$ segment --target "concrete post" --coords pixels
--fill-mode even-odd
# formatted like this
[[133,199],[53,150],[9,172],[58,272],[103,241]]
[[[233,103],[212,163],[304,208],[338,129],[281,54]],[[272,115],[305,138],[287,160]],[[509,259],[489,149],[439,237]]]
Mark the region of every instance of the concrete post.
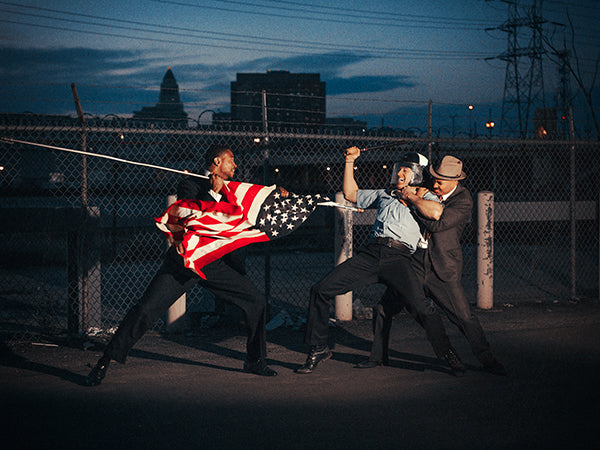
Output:
[[[353,247],[353,212],[345,209],[336,208],[335,233],[336,266],[340,264],[352,257]],[[352,320],[352,291],[335,297],[335,311],[336,319],[343,321],[347,321]],[[335,202],[345,205],[350,204],[345,199],[342,192],[337,192],[335,198]]]
[[[166,324],[168,332],[173,332],[180,331],[183,327],[184,323],[183,318],[186,312],[186,294],[184,294],[176,300],[169,308],[166,315]],[[167,206],[169,206],[177,200],[177,197],[174,195],[169,195],[167,199]]]
[[493,305],[494,258],[494,238],[493,234],[494,230],[494,193],[487,191],[478,192],[478,219],[477,224],[478,228],[477,263],[477,280],[478,284],[477,297],[477,307],[484,309],[491,309]]
[[74,227],[67,232],[67,268],[68,288],[67,323],[69,332],[73,334],[87,333],[92,328],[102,328],[101,279],[100,244],[98,237],[97,228],[100,217],[100,210],[96,207],[87,207],[82,209],[69,210],[62,212],[67,219],[69,228]]

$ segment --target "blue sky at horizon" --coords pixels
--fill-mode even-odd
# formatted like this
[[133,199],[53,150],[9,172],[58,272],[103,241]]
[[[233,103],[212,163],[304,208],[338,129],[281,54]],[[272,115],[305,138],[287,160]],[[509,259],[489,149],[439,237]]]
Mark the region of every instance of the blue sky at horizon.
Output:
[[[94,115],[128,114],[157,102],[159,85],[168,67],[173,69],[187,114],[194,119],[204,110],[229,111],[229,85],[237,73],[285,70],[296,73],[319,73],[327,86],[327,117],[350,116],[367,120],[370,126],[425,127],[423,112],[431,99],[446,127],[456,120],[456,126],[465,129],[466,104],[475,104],[482,122],[491,114],[499,118],[507,63],[495,57],[507,51],[507,34],[495,29],[508,18],[508,5],[503,1],[467,0],[419,0],[366,2],[350,0],[336,2],[288,0],[205,0],[53,1],[25,0],[0,3],[2,28],[0,32],[0,112],[22,112],[75,114],[69,84],[76,83],[84,110]],[[593,75],[593,64],[600,50],[600,38],[595,30],[600,14],[600,1],[569,2],[545,0],[542,15],[550,21],[566,23],[567,8],[575,26],[575,39],[586,79]],[[547,104],[552,102],[557,90],[557,66],[548,63],[543,70]],[[548,23],[545,28],[560,42],[561,27]]]

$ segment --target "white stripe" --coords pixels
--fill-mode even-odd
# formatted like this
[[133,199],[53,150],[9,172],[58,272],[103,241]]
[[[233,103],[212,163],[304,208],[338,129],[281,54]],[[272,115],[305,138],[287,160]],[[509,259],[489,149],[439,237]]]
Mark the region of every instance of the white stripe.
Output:
[[265,234],[259,230],[254,229],[250,230],[245,230],[239,233],[235,237],[224,239],[218,239],[200,247],[196,248],[199,242],[199,238],[195,236],[189,240],[188,248],[194,248],[194,250],[190,256],[186,259],[193,261],[207,256],[218,251],[223,247],[231,244],[240,239],[255,237]]
[[247,215],[249,221],[252,225],[256,224],[257,217],[266,198],[276,189],[276,185],[272,185],[264,188],[257,194],[251,206],[250,210]]

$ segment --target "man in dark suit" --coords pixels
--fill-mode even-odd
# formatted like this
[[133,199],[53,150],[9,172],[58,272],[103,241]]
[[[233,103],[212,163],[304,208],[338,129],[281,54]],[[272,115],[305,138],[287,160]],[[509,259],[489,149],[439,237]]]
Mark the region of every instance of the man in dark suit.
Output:
[[354,162],[360,155],[360,149],[356,147],[346,148],[343,187],[344,197],[362,209],[377,205],[377,213],[368,243],[351,258],[336,267],[320,281],[311,287],[305,341],[310,347],[305,363],[294,370],[298,374],[311,374],[321,362],[330,358],[332,353],[327,344],[330,303],[334,296],[368,284],[380,282],[395,290],[397,296],[409,305],[425,330],[428,339],[437,357],[447,362],[453,375],[460,376],[465,372],[464,366],[451,346],[440,316],[426,299],[419,281],[411,265],[411,257],[421,236],[419,226],[412,213],[413,209],[435,221],[440,217],[443,209],[437,196],[429,192],[419,196],[415,194],[416,186],[421,184],[428,161],[423,155],[413,152],[405,153],[395,166],[391,189],[359,189],[354,177]]
[[[440,199],[445,207],[439,221],[418,217],[424,229],[424,237],[413,257],[412,264],[422,284],[426,296],[432,298],[466,337],[474,354],[483,365],[484,370],[499,375],[507,375],[504,367],[494,356],[477,317],[472,313],[461,282],[462,275],[463,257],[460,239],[464,229],[471,217],[473,202],[470,192],[458,182],[467,177],[463,169],[462,161],[453,156],[446,155],[437,168],[430,166],[430,173],[433,178],[433,191]],[[359,363],[359,368],[369,368],[387,362],[388,357],[387,353],[392,317],[405,306],[410,310],[409,306],[403,304],[393,292],[388,290],[374,311],[374,342],[369,360]]]
[[[156,321],[180,296],[197,283],[212,292],[216,298],[240,307],[245,315],[248,336],[246,348],[247,352],[244,371],[264,376],[276,376],[276,372],[266,365],[266,299],[256,288],[245,275],[243,263],[233,252],[203,267],[202,270],[207,279],[202,279],[194,272],[183,265],[181,242],[176,242],[167,252],[161,267],[136,305],[127,313],[97,364],[86,378],[86,385],[93,386],[100,384],[104,378],[111,359],[125,364],[127,354],[133,346]],[[205,157],[208,179],[186,177],[179,183],[177,191],[178,199],[195,199],[207,201],[226,201],[220,192],[225,181],[233,177],[236,167],[232,151],[226,147],[213,146],[207,152]],[[288,192],[282,189],[283,196]]]

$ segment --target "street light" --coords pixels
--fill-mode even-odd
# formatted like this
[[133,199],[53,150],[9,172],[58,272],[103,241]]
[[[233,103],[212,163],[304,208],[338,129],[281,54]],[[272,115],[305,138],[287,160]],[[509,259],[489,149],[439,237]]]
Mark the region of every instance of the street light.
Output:
[[492,120],[488,120],[486,123],[486,127],[488,128],[489,132],[490,139],[492,136],[492,131],[495,125],[495,124]]
[[[473,132],[474,126],[473,116],[471,112],[469,115],[469,134],[472,139],[473,136]],[[474,105],[470,104],[467,107],[469,111],[473,111],[474,109]]]
[[490,139],[492,136],[492,132],[495,125],[491,118],[491,108],[489,111],[489,118],[487,122],[486,123],[486,129],[487,127],[489,131],[489,135]]

